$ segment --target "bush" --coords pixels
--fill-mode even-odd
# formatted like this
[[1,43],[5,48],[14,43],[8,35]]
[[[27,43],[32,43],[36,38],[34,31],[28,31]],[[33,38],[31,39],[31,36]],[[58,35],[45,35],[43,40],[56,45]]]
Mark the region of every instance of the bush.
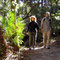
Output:
[[12,42],[13,45],[18,45],[20,48],[20,43],[21,45],[23,41],[22,40],[24,36],[23,32],[25,24],[23,20],[21,19],[23,18],[17,18],[15,22],[15,16],[14,12],[9,12],[7,16],[3,18],[5,19],[3,20],[2,21],[2,25],[3,23],[2,27],[4,30],[4,36],[7,36],[6,40],[7,38],[7,42],[8,41]]

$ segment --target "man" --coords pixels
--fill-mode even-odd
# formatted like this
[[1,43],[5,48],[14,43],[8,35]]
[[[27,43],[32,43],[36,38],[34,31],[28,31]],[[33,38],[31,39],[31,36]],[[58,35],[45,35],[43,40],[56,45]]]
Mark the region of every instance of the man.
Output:
[[43,36],[43,44],[44,48],[50,49],[50,42],[51,30],[51,24],[50,13],[48,12],[46,12],[46,17],[43,18],[41,22],[41,29]]
[[34,50],[35,40],[35,36],[37,31],[38,33],[39,28],[37,23],[35,21],[36,17],[35,16],[31,16],[30,18],[30,22],[28,26],[29,38],[29,48],[31,51],[31,40],[33,43],[33,48]]

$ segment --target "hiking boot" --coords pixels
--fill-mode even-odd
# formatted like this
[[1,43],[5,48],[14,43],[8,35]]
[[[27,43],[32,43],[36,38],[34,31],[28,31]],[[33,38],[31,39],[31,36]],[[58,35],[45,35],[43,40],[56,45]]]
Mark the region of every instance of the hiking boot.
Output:
[[28,49],[31,50],[31,48]]
[[50,47],[47,47],[47,49],[50,49]]

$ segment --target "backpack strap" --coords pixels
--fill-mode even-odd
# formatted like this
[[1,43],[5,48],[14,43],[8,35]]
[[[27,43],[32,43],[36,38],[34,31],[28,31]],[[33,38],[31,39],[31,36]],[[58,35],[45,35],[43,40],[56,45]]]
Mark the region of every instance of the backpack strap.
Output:
[[42,20],[43,23],[46,19],[46,18],[45,16]]
[[46,17],[44,17],[41,21],[41,29],[43,26],[43,22],[45,21]]

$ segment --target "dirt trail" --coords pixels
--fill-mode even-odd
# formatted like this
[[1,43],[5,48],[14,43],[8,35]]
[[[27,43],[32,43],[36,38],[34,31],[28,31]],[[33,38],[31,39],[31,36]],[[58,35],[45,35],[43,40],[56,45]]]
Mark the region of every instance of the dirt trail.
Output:
[[51,49],[48,49],[40,47],[40,49],[28,51],[30,50],[27,51],[23,51],[25,52],[22,54],[26,54],[23,56],[25,57],[18,60],[60,60],[60,35],[59,37],[55,37],[56,42],[55,40],[51,45]]

